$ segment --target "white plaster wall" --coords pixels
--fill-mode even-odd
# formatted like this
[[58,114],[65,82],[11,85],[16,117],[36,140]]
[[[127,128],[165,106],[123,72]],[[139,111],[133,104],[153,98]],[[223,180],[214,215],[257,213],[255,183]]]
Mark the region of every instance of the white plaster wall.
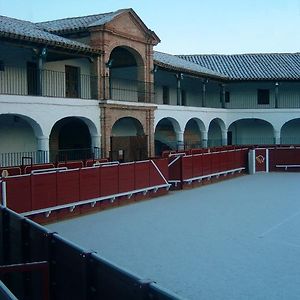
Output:
[[39,97],[4,95],[0,95],[0,120],[1,118],[1,114],[12,114],[26,117],[33,127],[34,133],[36,138],[49,138],[52,128],[57,121],[66,117],[79,117],[88,125],[94,144],[93,146],[100,146],[100,110],[98,101],[94,100],[69,99],[61,98]]
[[274,141],[274,131],[272,125],[261,120],[255,119],[248,119],[233,123],[229,128],[232,133],[232,140],[233,144],[272,144]]
[[[275,84],[272,82],[256,82],[252,83],[248,82],[246,83],[231,83],[226,85],[226,91],[230,91],[230,102],[226,104],[226,108],[256,108],[260,109],[267,108],[275,108]],[[257,89],[270,89],[270,104],[264,105],[257,105]]]
[[298,119],[297,119],[285,124],[282,128],[281,131],[281,143],[286,144],[300,144],[300,118]]
[[205,129],[207,132],[210,123],[213,119],[218,118],[224,122],[226,130],[235,120],[246,119],[261,119],[270,123],[273,127],[273,131],[280,131],[283,124],[293,119],[300,118],[300,109],[232,109],[206,108],[170,106],[164,105],[158,105],[155,114],[155,127],[161,119],[168,117],[176,119],[178,121],[181,131],[183,131],[188,121],[193,118],[200,119],[204,123]]
[[142,134],[144,134],[142,127],[142,126],[138,121],[131,118],[121,118],[123,119],[119,119],[114,125],[112,129],[112,136],[136,136]]
[[66,92],[65,89],[65,66],[72,66],[80,68],[80,90],[82,98],[90,98],[91,96],[90,69],[91,65],[87,58],[82,58],[80,59],[74,59],[58,61],[50,62],[46,62],[43,66],[43,95],[55,97],[65,97]]
[[12,152],[12,148],[14,152],[28,152],[37,150],[37,143],[34,132],[32,128],[28,122],[20,117],[16,117],[12,115],[7,115],[0,117],[0,150],[1,153],[5,153]]

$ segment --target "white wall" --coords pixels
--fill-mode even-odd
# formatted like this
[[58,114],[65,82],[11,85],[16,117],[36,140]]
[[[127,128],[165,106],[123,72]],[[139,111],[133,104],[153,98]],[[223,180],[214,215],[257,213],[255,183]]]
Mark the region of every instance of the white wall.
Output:
[[1,143],[0,150],[1,153],[16,152],[25,152],[36,151],[37,147],[37,141],[34,133],[32,128],[29,123],[20,117],[10,115],[0,116],[0,139]]
[[[89,127],[92,139],[93,146],[100,147],[100,137],[101,133],[100,126],[100,110],[98,101],[94,100],[89,100],[57,98],[23,96],[5,95],[0,95],[0,121],[4,114],[9,114],[18,115],[25,119],[30,123],[34,133],[35,139],[35,145],[32,141],[30,144],[39,147],[39,140],[43,139],[45,143],[49,145],[49,138],[52,128],[57,121],[67,117],[77,117],[83,120]],[[11,148],[5,148],[5,151],[16,152],[11,143]],[[3,152],[3,147],[1,142],[0,145],[0,152]],[[3,120],[1,127],[6,124]],[[33,149],[37,151],[42,149]],[[1,132],[5,132],[3,128]]]

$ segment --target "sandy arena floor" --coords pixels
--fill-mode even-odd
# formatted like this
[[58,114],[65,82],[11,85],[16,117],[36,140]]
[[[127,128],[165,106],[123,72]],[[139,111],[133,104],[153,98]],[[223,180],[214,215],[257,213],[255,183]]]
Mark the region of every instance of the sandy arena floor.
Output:
[[96,250],[100,255],[143,278],[150,278],[166,288],[187,299],[204,300],[220,299],[224,300],[263,299],[300,299],[300,173],[275,173],[265,174],[261,173],[237,178],[191,190],[172,192],[169,195],[135,204],[49,225],[47,227],[84,248]]

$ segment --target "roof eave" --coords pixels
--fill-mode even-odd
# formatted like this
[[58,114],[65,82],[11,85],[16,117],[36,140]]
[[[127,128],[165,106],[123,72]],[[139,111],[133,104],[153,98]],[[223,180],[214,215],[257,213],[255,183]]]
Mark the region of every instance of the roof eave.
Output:
[[98,49],[92,48],[86,48],[75,45],[68,45],[58,41],[50,41],[46,39],[40,38],[36,38],[23,35],[19,34],[8,33],[6,32],[0,31],[0,36],[14,40],[19,40],[26,41],[38,44],[45,46],[50,46],[56,48],[61,48],[79,53],[86,54],[90,54],[95,55],[103,53]]
[[182,72],[188,74],[190,74],[196,77],[200,77],[203,78],[203,77],[211,79],[216,79],[222,81],[228,81],[229,79],[229,78],[225,76],[217,75],[212,74],[203,72],[194,71],[187,69],[174,66],[165,63],[159,62],[161,61],[154,60],[154,64],[162,68],[168,69],[173,71]]

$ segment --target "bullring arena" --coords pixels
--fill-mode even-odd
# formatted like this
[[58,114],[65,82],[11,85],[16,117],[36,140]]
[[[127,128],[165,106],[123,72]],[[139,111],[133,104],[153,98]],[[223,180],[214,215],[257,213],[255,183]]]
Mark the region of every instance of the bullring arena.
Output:
[[[227,147],[196,149],[192,151],[170,151],[163,154],[162,158],[131,163],[97,162],[92,167],[74,168],[73,164],[66,169],[60,167],[43,169],[41,165],[31,166],[26,174],[2,177],[1,188],[2,204],[42,224],[50,223],[45,229],[16,216],[9,216],[10,210],[2,206],[1,217],[4,227],[1,236],[7,241],[2,256],[22,258],[24,253],[15,252],[15,245],[24,243],[23,238],[28,239],[26,254],[32,259],[45,257],[45,246],[50,242],[50,253],[55,265],[49,266],[50,272],[60,282],[73,269],[74,274],[68,275],[70,282],[66,287],[62,282],[53,290],[62,297],[82,291],[82,279],[86,281],[87,287],[114,299],[135,299],[136,290],[145,294],[142,299],[157,297],[164,299],[295,299],[299,293],[299,223],[300,207],[297,198],[300,166],[298,160],[300,149],[293,147]],[[108,269],[108,291],[97,283],[104,266]],[[89,271],[82,273],[82,258],[94,262],[87,265]],[[14,235],[4,233],[8,229],[13,229]],[[24,202],[17,201],[22,193]],[[89,273],[98,275],[92,280]],[[117,287],[113,293],[111,284]],[[58,183],[63,179],[64,185]]]

